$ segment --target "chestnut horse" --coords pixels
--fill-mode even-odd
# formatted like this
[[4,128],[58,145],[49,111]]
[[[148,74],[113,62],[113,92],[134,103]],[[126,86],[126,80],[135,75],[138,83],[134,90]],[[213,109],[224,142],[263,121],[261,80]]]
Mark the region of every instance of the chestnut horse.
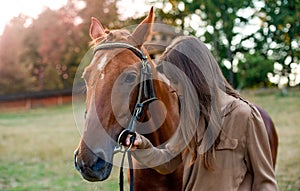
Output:
[[[154,146],[159,146],[167,141],[176,130],[179,121],[179,109],[178,98],[167,83],[166,79],[156,71],[155,66],[151,61],[148,54],[143,45],[150,35],[154,19],[153,7],[147,17],[137,26],[132,34],[126,30],[106,30],[97,19],[93,18],[90,28],[90,36],[93,41],[95,49],[94,56],[89,66],[85,68],[83,76],[86,83],[87,92],[86,95],[86,119],[83,133],[78,147],[75,151],[74,160],[76,169],[80,172],[84,179],[91,181],[103,181],[109,177],[113,164],[114,149],[119,135],[129,122],[132,114],[131,113],[139,96],[140,76],[141,60],[134,48],[127,48],[132,46],[146,54],[152,72],[153,86],[156,96],[159,101],[154,101],[150,106],[145,108],[141,118],[140,124],[137,128],[137,131],[145,136],[152,142]],[[176,171],[168,175],[162,175],[151,169],[138,169],[136,163],[134,163],[134,184],[135,190],[141,190],[146,191],[155,190],[166,191],[164,190],[180,191],[182,186],[182,165]],[[275,164],[277,149],[277,136],[272,122],[270,118],[266,113],[259,110],[264,118],[270,139],[274,163]],[[100,48],[96,48],[103,44],[116,43],[129,45],[124,47]],[[145,94],[141,99],[145,99]]]

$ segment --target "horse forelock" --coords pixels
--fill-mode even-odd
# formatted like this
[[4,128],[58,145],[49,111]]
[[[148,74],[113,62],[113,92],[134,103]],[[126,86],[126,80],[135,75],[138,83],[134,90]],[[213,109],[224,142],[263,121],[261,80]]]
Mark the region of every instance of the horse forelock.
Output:
[[[90,42],[91,47],[93,48],[100,44],[108,42],[124,42],[132,45],[135,46],[135,43],[133,38],[131,34],[128,30],[124,29],[119,29],[121,30],[105,30],[105,35],[97,38]],[[105,67],[110,60],[112,60],[116,53],[112,54],[110,54],[116,50],[110,51],[112,50],[101,50],[102,54],[98,56],[94,55],[94,57],[90,64],[91,65],[86,68],[84,73],[83,76],[88,76],[90,70],[95,70],[94,64],[93,64],[96,59],[97,62],[97,67],[98,71],[100,71],[102,75],[105,68]],[[105,51],[109,51],[110,53],[105,54]]]
[[102,36],[92,40],[90,43],[91,47],[94,47],[98,45],[99,44],[107,42],[126,42],[131,43],[133,42],[132,38],[133,39],[131,34],[128,30],[124,29],[120,29],[118,30],[105,30],[105,35]]

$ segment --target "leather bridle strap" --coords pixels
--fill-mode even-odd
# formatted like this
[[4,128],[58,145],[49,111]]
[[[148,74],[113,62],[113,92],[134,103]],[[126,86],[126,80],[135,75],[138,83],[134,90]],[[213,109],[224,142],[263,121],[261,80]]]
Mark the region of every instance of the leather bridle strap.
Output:
[[[127,126],[127,128],[122,131],[119,135],[117,141],[117,145],[115,146],[114,153],[123,152],[120,169],[119,183],[120,191],[123,191],[123,182],[124,176],[123,170],[125,155],[128,154],[128,159],[130,175],[130,191],[134,190],[133,178],[134,180],[133,168],[131,156],[131,152],[130,151],[134,143],[136,136],[136,132],[135,134],[137,123],[140,118],[144,108],[144,106],[149,104],[153,101],[157,100],[154,89],[153,85],[152,76],[152,72],[151,67],[148,61],[147,57],[143,51],[127,43],[119,42],[106,42],[96,46],[94,49],[94,54],[100,50],[120,48],[124,48],[130,50],[141,60],[140,81],[139,85],[138,96],[133,112],[133,114]],[[122,144],[129,134],[131,135],[129,147],[122,151]],[[146,100],[142,101],[143,94]]]
[[147,60],[147,56],[145,55],[143,51],[127,43],[119,42],[107,42],[97,45],[94,49],[94,55],[97,51],[106,49],[123,48],[128,49],[132,51],[138,57],[142,60]]

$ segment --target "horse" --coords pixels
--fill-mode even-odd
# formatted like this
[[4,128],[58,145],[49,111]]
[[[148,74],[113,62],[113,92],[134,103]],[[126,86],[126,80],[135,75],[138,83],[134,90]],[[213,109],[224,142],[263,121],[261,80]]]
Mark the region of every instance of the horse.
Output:
[[278,145],[278,136],[277,132],[275,128],[275,126],[271,118],[268,114],[264,109],[257,105],[253,105],[256,107],[260,114],[262,118],[265,125],[265,126],[268,136],[269,143],[271,150],[273,166],[274,170],[275,168],[277,159]]
[[[151,36],[152,27],[154,22],[154,13],[152,7],[149,13],[145,19],[136,27],[132,33],[124,29],[114,30],[105,29],[98,19],[92,18],[90,29],[90,36],[94,45],[94,55],[92,61],[85,69],[83,75],[86,85],[86,119],[82,136],[78,147],[74,153],[74,161],[75,167],[81,174],[83,178],[91,182],[98,181],[104,181],[109,177],[112,167],[116,142],[120,135],[128,124],[136,108],[136,103],[140,98],[143,102],[151,99],[151,105],[147,104],[140,115],[136,131],[142,134],[150,140],[154,146],[160,146],[168,140],[175,132],[179,123],[179,115],[180,111],[178,98],[175,92],[172,90],[164,76],[157,71],[147,51],[143,45],[147,39]],[[152,169],[147,168],[143,169],[139,168],[137,162],[133,160],[134,178],[134,186],[135,190],[144,190],[177,191],[182,190],[182,179],[183,165],[179,166],[177,170],[168,175],[162,175]],[[271,141],[273,157],[275,156],[274,165],[276,160],[277,148],[277,135],[271,119],[265,111],[263,116],[266,126],[272,131],[267,131]],[[147,61],[148,65],[148,74],[150,73],[152,77],[145,80],[139,80],[144,74],[141,60]],[[142,84],[147,88],[141,89]],[[151,92],[156,94],[151,96]]]
[[[112,167],[115,142],[118,136],[126,125],[131,115],[131,111],[137,98],[137,91],[135,87],[138,86],[138,80],[140,76],[140,58],[131,50],[124,48],[114,48],[97,51],[94,55],[94,57],[88,67],[86,67],[83,76],[86,83],[86,118],[84,130],[78,147],[75,152],[74,160],[76,168],[87,181],[103,181],[109,177]],[[176,130],[178,125],[179,113],[178,98],[168,85],[160,80],[153,80],[153,85],[156,96],[163,104],[152,104],[155,111],[151,113],[151,119],[149,120],[150,113],[145,110],[142,119],[147,122],[147,126],[142,127],[140,132],[146,136],[152,142],[154,146],[158,146],[167,141]],[[154,18],[153,7],[146,18],[137,26],[132,34],[126,30],[110,30],[104,29],[102,25],[96,18],[92,18],[92,22],[90,28],[90,36],[96,47],[100,44],[111,42],[125,43],[141,50],[150,58],[146,50],[143,45],[150,35]],[[181,190],[182,184],[182,167],[180,167],[174,172],[166,176],[160,174],[152,169],[136,169],[134,165],[134,188],[137,190]],[[149,58],[148,60],[152,71],[153,79],[163,78],[155,70],[155,65]],[[160,120],[162,124],[157,124]]]

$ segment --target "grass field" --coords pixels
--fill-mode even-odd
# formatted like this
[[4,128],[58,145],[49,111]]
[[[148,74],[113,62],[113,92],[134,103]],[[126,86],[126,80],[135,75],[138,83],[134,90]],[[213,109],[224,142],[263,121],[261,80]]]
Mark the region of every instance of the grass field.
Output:
[[[0,190],[39,190],[64,191],[68,190],[72,191],[77,190],[101,190],[105,191],[114,190],[118,190],[118,182],[117,173],[118,169],[113,169],[112,175],[107,181],[98,183],[89,183],[83,180],[73,167],[73,152],[79,142],[80,136],[74,121],[71,104],[58,107],[44,108],[33,109],[29,111],[11,112],[4,112],[0,113]],[[280,189],[283,191],[300,191],[300,186],[300,91],[292,92],[287,97],[282,97],[277,93],[273,93],[261,95],[257,95],[252,92],[244,92],[243,95],[249,100],[263,106],[273,119],[277,128],[280,140],[279,153],[276,170],[276,174]]]

